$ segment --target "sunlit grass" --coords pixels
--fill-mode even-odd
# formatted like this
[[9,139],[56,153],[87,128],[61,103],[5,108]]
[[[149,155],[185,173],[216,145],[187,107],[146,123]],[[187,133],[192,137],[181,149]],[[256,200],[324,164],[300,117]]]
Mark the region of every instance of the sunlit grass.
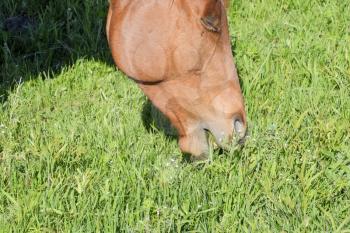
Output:
[[[56,6],[56,11],[67,17],[69,6],[72,12],[70,19],[55,17],[55,5],[48,8],[43,7],[35,14],[36,18],[52,17],[57,33],[48,38],[51,24],[39,21],[38,30],[45,35],[41,41],[24,34],[21,40],[10,33],[1,32],[6,43],[1,44],[5,63],[0,64],[2,102],[0,106],[0,229],[5,232],[314,232],[350,232],[350,26],[350,3],[346,1],[303,1],[299,0],[281,1],[233,1],[229,16],[234,52],[248,111],[250,135],[243,149],[221,154],[214,150],[211,164],[192,164],[181,155],[175,137],[166,135],[150,116],[157,116],[138,87],[113,67],[102,33],[102,21],[91,21],[101,12],[105,12],[106,4],[92,3],[79,7],[78,1],[71,0],[68,5]],[[51,56],[22,57],[22,44],[27,42],[25,54],[49,50],[58,44],[67,49]],[[0,14],[1,21],[23,7],[6,0],[0,3],[0,8],[7,10]],[[29,13],[34,12],[35,7],[27,6]],[[61,29],[69,30],[70,34],[61,33]],[[65,61],[57,66],[60,56]]]

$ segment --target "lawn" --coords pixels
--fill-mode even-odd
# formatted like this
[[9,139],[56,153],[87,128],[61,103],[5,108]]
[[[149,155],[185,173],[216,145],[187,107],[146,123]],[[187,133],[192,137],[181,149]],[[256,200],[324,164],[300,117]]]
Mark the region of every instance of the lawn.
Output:
[[240,77],[249,120],[249,137],[244,147],[225,152],[212,151],[211,163],[195,164],[188,161],[180,152],[175,137],[167,134],[155,111],[137,86],[114,67],[104,34],[104,25],[107,8],[107,0],[80,1],[2,0],[0,4],[0,24],[10,16],[29,15],[27,28],[0,32],[0,231],[5,232],[230,232],[350,232],[350,0],[313,0],[253,1],[233,0],[229,12],[230,30],[236,62]]

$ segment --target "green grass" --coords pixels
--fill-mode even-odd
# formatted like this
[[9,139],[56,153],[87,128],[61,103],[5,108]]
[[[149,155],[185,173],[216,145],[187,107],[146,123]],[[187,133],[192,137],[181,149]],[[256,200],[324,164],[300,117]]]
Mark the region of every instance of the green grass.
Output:
[[249,118],[250,136],[243,149],[221,154],[214,152],[212,163],[198,165],[187,162],[180,152],[175,138],[167,136],[152,115],[153,110],[140,90],[120,72],[116,71],[112,63],[103,32],[107,1],[42,1],[38,0],[24,1],[2,0],[0,4],[0,23],[6,18],[24,12],[36,20],[35,29],[19,33],[1,32],[0,79],[0,231],[5,232],[350,232],[350,2],[341,0],[233,1],[229,14],[234,53],[241,80]]

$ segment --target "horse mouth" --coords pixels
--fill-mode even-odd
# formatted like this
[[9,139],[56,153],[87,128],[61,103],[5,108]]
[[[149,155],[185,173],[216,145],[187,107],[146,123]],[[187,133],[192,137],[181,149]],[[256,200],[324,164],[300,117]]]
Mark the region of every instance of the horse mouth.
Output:
[[234,131],[232,134],[227,136],[222,133],[222,134],[216,135],[209,130],[208,129],[204,129],[206,135],[208,146],[214,150],[218,150],[229,151],[233,148],[240,146],[238,147],[244,146],[245,143],[247,139],[247,135],[246,132],[244,134],[241,132]]

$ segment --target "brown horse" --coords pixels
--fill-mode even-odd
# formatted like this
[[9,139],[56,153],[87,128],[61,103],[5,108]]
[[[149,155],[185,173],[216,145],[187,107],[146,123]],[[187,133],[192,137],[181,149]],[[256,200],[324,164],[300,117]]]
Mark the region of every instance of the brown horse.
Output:
[[226,10],[228,1],[220,0],[111,0],[108,14],[106,30],[109,44],[116,65],[127,75],[134,80],[156,107],[167,116],[178,132],[180,149],[184,152],[192,154],[196,158],[204,158],[208,153],[208,143],[205,131],[210,131],[220,146],[225,147],[233,138],[244,139],[246,132],[246,116],[243,99],[231,49]]

